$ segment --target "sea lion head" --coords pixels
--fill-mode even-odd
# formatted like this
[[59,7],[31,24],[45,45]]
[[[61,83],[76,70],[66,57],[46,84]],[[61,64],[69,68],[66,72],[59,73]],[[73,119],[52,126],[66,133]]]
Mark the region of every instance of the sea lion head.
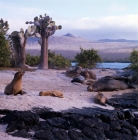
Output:
[[23,74],[24,76],[25,71],[19,71],[21,72],[16,72],[14,76],[15,79],[19,79],[22,78]]
[[99,100],[103,99],[101,98],[105,96],[100,92],[98,92],[97,99]]
[[43,96],[43,93],[45,92],[41,91],[39,92],[39,96]]
[[83,71],[79,74],[85,77],[85,79],[88,79],[89,78],[89,74],[87,70]]
[[93,91],[93,89],[92,85],[90,85],[87,87],[87,91],[91,91],[89,92]]

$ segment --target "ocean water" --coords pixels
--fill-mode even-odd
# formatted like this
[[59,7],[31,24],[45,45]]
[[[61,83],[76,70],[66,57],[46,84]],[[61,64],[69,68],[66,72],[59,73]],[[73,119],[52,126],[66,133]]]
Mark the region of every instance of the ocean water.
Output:
[[122,69],[127,67],[132,63],[122,63],[118,62],[108,63],[104,62],[106,63],[97,63],[97,68],[104,68],[117,69]]
[[[117,69],[122,69],[127,67],[132,63],[128,63],[114,62],[111,63],[105,62],[101,63],[97,63],[97,66],[95,67],[100,68],[104,68]],[[76,62],[72,62],[71,64],[72,66],[76,66],[78,64]]]

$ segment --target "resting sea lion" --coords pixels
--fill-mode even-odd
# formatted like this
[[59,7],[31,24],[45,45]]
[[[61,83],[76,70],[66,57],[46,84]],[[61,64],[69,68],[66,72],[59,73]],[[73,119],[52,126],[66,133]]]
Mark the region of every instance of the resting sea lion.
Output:
[[23,94],[26,93],[22,91],[22,76],[24,75],[25,71],[21,71],[23,72],[16,72],[13,79],[10,84],[8,84],[5,88],[4,93],[7,95],[11,95],[11,94],[15,95],[19,94]]
[[126,83],[124,81],[116,80],[112,78],[102,78],[100,79],[93,84],[87,87],[87,90],[90,91],[115,91],[122,90],[130,88],[135,88],[133,86]]
[[90,70],[86,70],[84,71],[83,71],[79,74],[81,75],[86,79],[92,79],[96,80],[96,75]]
[[71,70],[67,70],[66,72],[66,76],[71,77],[72,77],[76,76],[80,74],[82,70],[82,67],[81,66],[77,66],[75,69]]
[[99,93],[95,96],[94,101],[94,102],[104,106],[107,106],[105,104],[107,100],[106,98],[102,93],[98,92]]
[[83,76],[79,75],[80,76],[76,76],[72,79],[74,80],[71,80],[72,83],[77,82],[77,83],[81,83],[82,84],[84,82],[85,78]]
[[57,90],[52,90],[50,91],[43,91],[39,92],[39,96],[54,96],[62,98],[64,97],[62,92]]

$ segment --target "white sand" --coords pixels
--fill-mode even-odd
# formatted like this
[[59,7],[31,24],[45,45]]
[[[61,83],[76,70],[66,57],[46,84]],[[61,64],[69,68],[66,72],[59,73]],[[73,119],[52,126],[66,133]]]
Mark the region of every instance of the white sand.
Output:
[[[42,70],[38,70],[31,72],[27,71],[23,77],[23,90],[27,92],[27,94],[23,95],[16,95],[18,96],[9,95],[9,96],[4,94],[4,89],[7,84],[10,83],[13,78],[16,71],[8,70],[1,70],[0,73],[0,109],[19,110],[30,110],[34,107],[46,107],[51,108],[55,111],[59,111],[69,109],[75,107],[75,108],[90,107],[94,107],[96,106],[108,109],[112,109],[114,108],[110,106],[104,107],[93,103],[93,97],[98,93],[96,92],[88,92],[87,89],[87,85],[84,85],[80,84],[76,85],[71,83],[71,78],[64,76],[66,75],[62,72],[65,72],[65,70],[48,70],[44,71]],[[64,93],[64,98],[53,97],[49,96],[39,96],[39,92],[43,90],[59,90]],[[94,69],[93,71],[98,77],[99,78],[108,75],[112,75],[116,74],[116,70],[110,70],[110,69],[103,71],[99,69]],[[6,126],[0,125],[0,140],[16,140],[16,138],[8,135],[4,132],[6,128]],[[112,96],[114,94],[120,94],[125,93],[131,91],[128,89],[126,90],[110,92],[103,92],[106,97],[108,98]],[[19,140],[19,139],[23,140],[21,138],[17,138]]]

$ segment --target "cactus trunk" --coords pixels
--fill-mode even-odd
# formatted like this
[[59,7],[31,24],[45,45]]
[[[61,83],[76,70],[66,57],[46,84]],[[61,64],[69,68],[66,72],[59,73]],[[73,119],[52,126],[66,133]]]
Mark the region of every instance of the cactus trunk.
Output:
[[25,62],[26,58],[25,50],[26,42],[26,37],[23,43],[22,41],[20,53],[21,54],[20,59],[20,67],[25,68],[26,66]]
[[42,40],[41,51],[41,55],[40,62],[39,69],[43,70],[47,70],[48,68],[48,38],[45,37],[45,35],[42,35]]

